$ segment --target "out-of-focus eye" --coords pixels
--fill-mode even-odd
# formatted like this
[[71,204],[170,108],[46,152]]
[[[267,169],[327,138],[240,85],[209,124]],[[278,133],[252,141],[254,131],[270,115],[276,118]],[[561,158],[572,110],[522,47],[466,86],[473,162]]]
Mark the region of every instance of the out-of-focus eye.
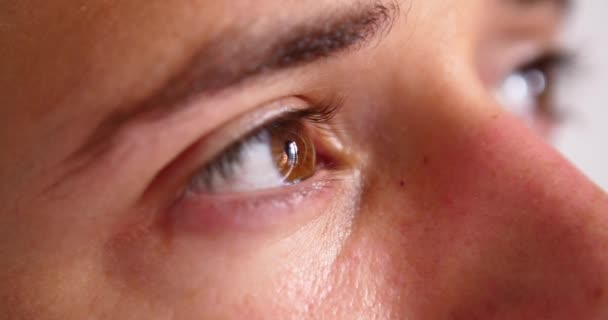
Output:
[[562,53],[551,53],[524,65],[518,68],[506,76],[498,86],[496,90],[496,95],[499,101],[507,110],[520,117],[530,125],[536,127],[540,124],[541,126],[553,125],[559,120],[559,113],[554,102],[555,87],[561,71],[566,66],[571,63],[571,57]]
[[305,125],[300,120],[284,120],[264,127],[226,150],[200,173],[195,176],[192,182],[190,191],[197,193],[230,193],[255,191],[274,188],[300,182],[312,176],[316,170],[316,151],[311,135]]
[[504,79],[498,90],[498,97],[501,103],[510,111],[519,116],[525,117],[533,115],[536,110],[540,108],[541,100],[548,90],[548,76],[543,70],[537,69],[524,69],[513,72]]

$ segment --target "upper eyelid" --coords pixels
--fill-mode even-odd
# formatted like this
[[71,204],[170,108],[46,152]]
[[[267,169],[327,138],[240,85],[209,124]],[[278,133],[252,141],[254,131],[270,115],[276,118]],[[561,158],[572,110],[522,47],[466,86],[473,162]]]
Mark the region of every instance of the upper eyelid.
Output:
[[536,58],[531,61],[525,63],[517,68],[519,70],[524,70],[534,68],[538,68],[562,71],[565,70],[570,70],[576,66],[578,60],[576,52],[571,50],[564,49],[560,50],[551,51],[547,53],[543,54]]
[[294,99],[287,100],[281,99],[276,102],[272,102],[268,106],[249,111],[246,114],[238,116],[234,119],[230,120],[226,123],[216,126],[216,129],[209,133],[206,137],[200,138],[196,145],[205,150],[204,161],[210,161],[218,155],[224,150],[228,149],[232,145],[246,138],[276,120],[287,116],[295,114],[301,110],[305,110],[306,106],[305,102]]
[[235,149],[239,149],[247,141],[253,138],[262,130],[278,123],[307,120],[315,124],[325,124],[330,122],[338,113],[342,106],[342,101],[336,98],[331,98],[318,103],[311,103],[309,107],[301,109],[293,109],[284,111],[283,113],[268,119],[256,126],[243,133],[235,140],[231,144],[227,144],[224,148],[216,152],[216,156],[208,158],[207,165],[211,165],[217,161],[222,161],[225,154],[230,155]]

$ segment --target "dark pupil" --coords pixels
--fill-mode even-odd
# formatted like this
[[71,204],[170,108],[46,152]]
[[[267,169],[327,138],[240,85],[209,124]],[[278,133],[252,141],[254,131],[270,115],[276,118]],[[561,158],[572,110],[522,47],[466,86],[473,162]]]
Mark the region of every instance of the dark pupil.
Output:
[[287,156],[289,165],[292,166],[296,165],[298,162],[299,152],[297,144],[295,141],[287,141],[284,146],[284,151]]

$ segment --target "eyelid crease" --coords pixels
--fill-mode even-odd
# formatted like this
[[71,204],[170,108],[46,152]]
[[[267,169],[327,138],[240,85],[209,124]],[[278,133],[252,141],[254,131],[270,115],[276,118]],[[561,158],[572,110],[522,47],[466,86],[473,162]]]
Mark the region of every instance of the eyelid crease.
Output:
[[170,75],[153,91],[140,98],[125,103],[108,114],[96,126],[79,148],[68,156],[68,160],[76,159],[96,153],[102,153],[111,146],[112,138],[120,128],[143,114],[158,118],[163,118],[189,105],[189,101],[203,95],[209,96],[224,92],[228,88],[234,88],[262,75],[268,76],[275,72],[306,65],[338,54],[356,50],[370,45],[371,41],[375,39],[379,41],[388,35],[394,24],[400,16],[399,0],[376,0],[369,3],[364,1],[355,6],[349,5],[331,15],[325,12],[312,17],[301,24],[289,25],[281,32],[277,34],[277,28],[270,30],[267,35],[257,37],[242,31],[218,35],[216,40],[200,45],[183,66]]

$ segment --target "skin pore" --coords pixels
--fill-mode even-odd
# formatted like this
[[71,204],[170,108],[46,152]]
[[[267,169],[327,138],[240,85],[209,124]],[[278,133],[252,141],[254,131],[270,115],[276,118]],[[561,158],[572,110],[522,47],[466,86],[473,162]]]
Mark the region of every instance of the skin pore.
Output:
[[[608,313],[608,256],[608,197],[498,101],[495,90],[509,74],[559,49],[558,34],[568,6],[564,1],[525,1],[503,0],[440,1],[399,0],[237,1],[178,0],[172,1],[26,0],[0,4],[0,86],[3,104],[0,113],[0,312],[8,319],[604,319]],[[316,148],[315,174],[288,184],[272,178],[272,159],[264,156],[271,138],[283,133],[306,137],[300,145]]]

